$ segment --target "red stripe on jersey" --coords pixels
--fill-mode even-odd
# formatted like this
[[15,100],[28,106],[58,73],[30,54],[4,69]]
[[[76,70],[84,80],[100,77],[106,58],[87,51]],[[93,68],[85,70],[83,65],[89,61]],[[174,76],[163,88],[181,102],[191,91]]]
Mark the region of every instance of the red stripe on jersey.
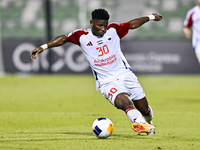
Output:
[[136,108],[132,106],[133,107],[128,107],[125,111],[127,115],[128,111],[135,109]]
[[130,23],[128,22],[124,22],[126,23],[113,23],[109,24],[108,29],[107,27],[107,31],[109,28],[115,28],[119,37],[120,37],[120,39],[124,37],[128,32],[130,28]]
[[190,17],[186,26],[186,27],[190,28],[192,26],[193,22],[192,17],[194,13],[195,12],[191,13]]
[[76,30],[66,35],[66,40],[69,42],[71,42],[80,46],[80,41],[79,40],[82,35],[87,35],[89,32],[85,30],[83,30],[79,29],[81,30]]

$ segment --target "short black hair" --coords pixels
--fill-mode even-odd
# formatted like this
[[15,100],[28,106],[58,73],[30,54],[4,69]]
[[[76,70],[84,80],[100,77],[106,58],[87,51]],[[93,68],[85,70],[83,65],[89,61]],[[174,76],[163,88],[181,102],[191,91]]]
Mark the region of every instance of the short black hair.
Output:
[[101,8],[97,9],[96,9],[90,14],[92,15],[92,19],[105,20],[109,20],[110,16],[106,10]]

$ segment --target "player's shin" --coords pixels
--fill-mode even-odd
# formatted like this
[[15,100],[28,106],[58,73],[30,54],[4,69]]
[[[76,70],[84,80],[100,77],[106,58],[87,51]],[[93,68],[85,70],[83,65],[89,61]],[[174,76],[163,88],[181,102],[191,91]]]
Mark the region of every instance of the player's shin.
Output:
[[147,116],[143,116],[147,123],[152,124],[151,120],[153,119],[153,111],[151,107],[149,105],[149,115]]

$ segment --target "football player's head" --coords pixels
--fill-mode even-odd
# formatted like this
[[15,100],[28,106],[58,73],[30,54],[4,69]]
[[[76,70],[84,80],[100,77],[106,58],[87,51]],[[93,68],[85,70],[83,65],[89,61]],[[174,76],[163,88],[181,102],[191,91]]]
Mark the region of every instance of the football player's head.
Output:
[[96,9],[92,12],[91,16],[92,14],[92,20],[90,20],[90,23],[92,27],[92,32],[95,36],[102,37],[103,37],[103,36],[107,29],[108,23],[108,19],[109,21],[110,16],[106,10],[101,8],[100,9]]
[[92,14],[92,21],[93,19],[102,20],[109,20],[110,16],[106,10],[101,8],[97,9],[96,9],[92,12],[91,16]]

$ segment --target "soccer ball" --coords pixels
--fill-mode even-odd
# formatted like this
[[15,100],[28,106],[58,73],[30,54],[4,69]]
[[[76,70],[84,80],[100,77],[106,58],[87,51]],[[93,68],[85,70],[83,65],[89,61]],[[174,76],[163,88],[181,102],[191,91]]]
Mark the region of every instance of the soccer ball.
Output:
[[100,118],[99,118],[94,121],[92,125],[92,128],[94,135],[98,137],[99,138],[106,138],[110,136],[112,134],[113,128],[114,127],[113,124],[111,120],[107,118],[102,118],[104,117]]

